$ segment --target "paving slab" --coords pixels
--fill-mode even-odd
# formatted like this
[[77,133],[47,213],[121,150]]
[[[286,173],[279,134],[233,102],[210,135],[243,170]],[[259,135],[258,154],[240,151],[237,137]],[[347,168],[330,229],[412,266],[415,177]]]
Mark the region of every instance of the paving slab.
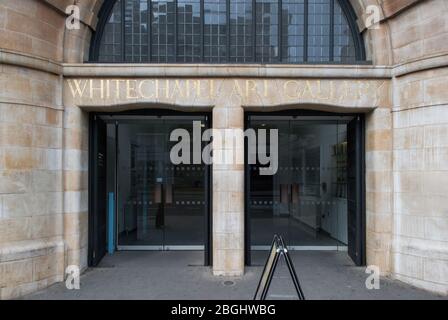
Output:
[[[150,252],[122,251],[105,257],[97,268],[90,268],[81,277],[81,290],[68,290],[63,282],[56,284],[46,289],[25,297],[24,299],[64,300],[131,299],[158,299],[215,300],[252,299],[268,252],[254,252],[252,258],[253,266],[247,268],[243,277],[216,277],[212,275],[211,268],[203,266],[203,253],[186,251]],[[315,251],[293,251],[291,255],[305,295],[307,299],[344,300],[351,299],[362,300],[383,299],[387,300],[396,299],[447,299],[447,298],[407,285],[399,281],[381,277],[380,290],[368,290],[365,285],[367,275],[364,267],[356,267],[345,252]],[[285,264],[280,262],[269,292],[268,299],[297,299]]]

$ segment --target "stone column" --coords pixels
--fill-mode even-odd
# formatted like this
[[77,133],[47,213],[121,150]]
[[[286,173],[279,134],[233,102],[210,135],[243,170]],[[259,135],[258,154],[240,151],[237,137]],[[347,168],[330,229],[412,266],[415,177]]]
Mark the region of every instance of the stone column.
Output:
[[[213,271],[214,275],[230,276],[238,276],[244,274],[244,164],[236,162],[236,154],[244,159],[244,137],[240,136],[233,139],[226,138],[222,139],[223,143],[219,143],[215,138],[213,148],[214,161],[213,168]],[[213,128],[229,134],[244,130],[244,109],[240,106],[216,106],[213,110]],[[227,162],[223,164],[216,163],[217,157],[228,159],[232,157],[234,160],[231,164]]]
[[381,106],[366,116],[366,223],[366,236],[367,264],[378,266],[382,275],[386,275],[390,274],[391,268],[391,263],[390,258],[391,250],[393,215],[393,205],[392,192],[393,188],[392,167],[393,156],[392,147],[393,143],[392,138],[392,116],[390,107],[385,106]]

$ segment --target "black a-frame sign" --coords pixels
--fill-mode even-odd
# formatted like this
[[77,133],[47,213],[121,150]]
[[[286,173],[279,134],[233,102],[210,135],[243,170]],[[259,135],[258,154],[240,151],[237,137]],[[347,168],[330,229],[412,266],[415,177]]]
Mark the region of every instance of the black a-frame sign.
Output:
[[266,262],[256,291],[254,296],[254,300],[265,300],[274,274],[280,257],[283,257],[287,266],[297,293],[299,300],[306,300],[302,290],[294,267],[287,248],[281,236],[275,235],[272,243],[268,258]]

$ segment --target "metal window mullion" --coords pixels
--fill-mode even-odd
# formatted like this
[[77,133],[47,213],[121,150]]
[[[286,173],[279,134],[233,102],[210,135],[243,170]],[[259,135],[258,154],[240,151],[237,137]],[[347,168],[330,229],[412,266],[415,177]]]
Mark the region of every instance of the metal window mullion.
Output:
[[334,32],[335,26],[334,27],[335,18],[334,20],[335,10],[335,5],[334,1],[336,0],[330,0],[330,33],[329,38],[330,36],[329,43],[329,51],[330,49],[329,55],[329,59],[331,62],[334,61]]
[[121,13],[122,27],[121,25],[122,32],[121,36],[122,44],[122,48],[121,53],[122,57],[122,61],[125,62],[125,49],[126,45],[125,36],[125,1],[127,0],[122,0],[121,5]]
[[227,27],[226,31],[227,37],[226,46],[227,46],[226,50],[227,62],[230,62],[230,34],[231,36],[230,28],[231,30],[230,21],[230,0],[226,0],[226,19]]
[[151,62],[152,60],[152,2],[151,0],[147,0],[147,22],[148,42],[148,62]]
[[253,52],[252,56],[253,62],[256,62],[256,44],[257,46],[256,39],[256,26],[257,28],[256,21],[257,16],[256,13],[256,0],[252,0],[252,21],[252,38],[253,36],[252,42]]
[[356,58],[359,62],[361,60],[365,60],[365,50],[364,43],[362,35],[358,30],[356,20],[357,19],[356,15],[348,2],[340,0],[337,0],[340,7],[343,13],[347,20],[350,29],[350,33],[354,42]]
[[[205,16],[204,0],[200,0],[200,24],[201,22],[200,29],[201,44],[200,53],[200,57],[201,55],[200,61],[203,62],[205,61],[204,56],[204,49],[205,39],[204,41],[205,36],[204,32]],[[194,24],[193,26],[193,34],[194,32]],[[194,54],[194,49],[193,51],[193,56]],[[193,42],[193,46],[194,48],[194,44]]]
[[304,53],[303,58],[304,62],[308,62],[308,17],[309,5],[308,0],[304,0],[304,45],[303,43],[304,49]]
[[[355,48],[356,60],[365,59],[363,51],[362,39],[356,29],[354,16],[350,7],[344,0],[330,0],[330,9],[329,42],[327,42],[329,49],[328,61],[335,62],[337,57],[335,51],[336,45],[336,5],[340,5],[345,17],[347,18]],[[118,8],[121,13],[121,39],[121,44],[119,55],[114,57],[114,61],[118,61],[120,57],[122,62],[126,62],[126,49],[128,45],[132,45],[133,39],[133,27],[131,34],[131,39],[127,38],[126,33],[126,11],[129,0],[121,0]],[[303,60],[305,63],[310,61],[309,47],[311,43],[310,32],[310,4],[309,0],[303,0],[304,10],[304,18],[303,20],[304,32],[302,43],[296,45],[303,45]],[[278,56],[277,61],[286,62],[284,55],[289,43],[282,38],[284,33],[283,28],[283,0],[278,0],[278,48]],[[245,26],[254,28],[251,33],[253,38],[252,53],[248,56],[244,56],[244,60],[248,62],[251,54],[254,62],[257,61],[257,0],[248,0],[246,4],[252,4],[252,23]],[[153,44],[153,24],[155,21],[153,15],[152,0],[147,0],[148,6],[147,14],[148,32],[148,56],[147,61],[152,62],[157,61],[158,56],[152,57],[154,51]],[[226,54],[221,61],[227,60],[229,63],[231,58],[231,0],[226,0],[226,16],[227,28],[226,33],[227,37],[225,45],[226,47]],[[201,61],[205,62],[205,0],[200,0],[200,24],[201,47],[200,49]],[[178,17],[178,0],[173,0],[174,6],[174,41],[173,45],[174,57],[174,61],[178,61],[179,44],[178,37],[179,32]],[[99,43],[102,37],[98,36],[94,44],[94,50],[99,51]],[[245,49],[250,50],[250,47],[246,45],[248,37],[245,37],[246,42],[238,44],[245,46]],[[135,58],[134,48],[130,48],[132,52],[131,60]],[[262,51],[262,63],[266,59]],[[142,58],[142,49],[140,49],[140,58]],[[132,27],[134,21],[129,21]],[[118,46],[120,41],[115,40]],[[131,14],[136,18],[132,10]],[[143,23],[144,19],[139,21]]]
[[[178,0],[174,0],[174,58],[175,62],[178,62],[177,51],[178,53],[178,37],[177,39],[178,33],[178,16],[177,18],[178,10]],[[168,59],[168,56],[167,57]]]
[[[135,10],[135,3],[132,4],[131,13],[131,24],[130,22],[131,28],[132,39],[131,54],[131,60],[132,62],[136,62],[135,58],[138,54],[138,61],[140,61],[142,52],[141,43],[140,43],[136,43],[139,44],[137,50],[135,49],[136,45],[135,41],[134,43],[134,38],[138,37],[138,38],[137,42],[140,42],[141,39],[140,34],[140,24],[141,20],[140,19],[140,15],[139,14],[137,18],[135,15],[134,8]],[[136,24],[138,27],[138,32],[136,35],[134,32],[134,28]],[[140,10],[140,2],[137,3],[138,7],[138,10]]]
[[[135,8],[135,3],[132,4],[131,13],[131,24],[130,22],[131,28],[132,39],[131,54],[131,60],[132,62],[136,62],[136,57],[138,54],[138,61],[140,61],[142,52],[141,43],[139,43],[141,40],[140,33],[141,35],[140,24],[141,20],[140,19],[140,14],[136,17],[134,12]],[[135,35],[134,28],[136,24],[138,27],[138,33],[136,34]],[[135,41],[134,43],[134,38],[137,38],[138,49],[135,49],[136,45]],[[140,2],[137,3],[138,6],[138,10],[140,10]]]
[[282,37],[282,29],[283,25],[282,16],[282,10],[283,4],[282,0],[279,0],[278,3],[278,12],[279,10],[278,19],[278,61],[281,62],[282,62],[282,42],[283,44]]

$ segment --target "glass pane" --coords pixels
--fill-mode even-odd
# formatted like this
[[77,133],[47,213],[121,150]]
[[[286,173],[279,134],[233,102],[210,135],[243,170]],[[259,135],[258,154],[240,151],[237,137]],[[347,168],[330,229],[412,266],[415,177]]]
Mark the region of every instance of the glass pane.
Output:
[[266,249],[272,240],[274,234],[282,235],[286,240],[289,246],[306,246],[335,247],[347,245],[347,124],[330,119],[318,120],[296,120],[292,117],[284,116],[274,118],[267,116],[258,116],[250,118],[249,127],[257,130],[262,129],[278,129],[278,171],[272,176],[263,176],[259,174],[259,164],[250,166],[250,187],[249,200],[251,243],[253,249]]
[[[205,230],[206,186],[205,188],[206,167],[203,163],[197,164],[196,163],[174,165],[167,163],[165,170],[164,186],[165,198],[165,222],[164,227],[165,233],[164,244],[169,245],[200,246],[204,245],[205,237]],[[204,124],[204,117],[198,116],[183,120],[165,120],[166,131],[168,136],[174,129],[184,129],[190,133],[190,137],[193,137],[193,121],[202,121]],[[170,150],[178,142],[168,142],[168,150]],[[193,150],[193,138],[191,140],[190,150]]]
[[[332,55],[335,62],[350,63],[356,62],[356,53],[355,40],[347,18],[338,1],[332,0],[283,0],[281,9],[277,0],[230,0],[203,0],[203,18],[201,14],[201,0],[118,0],[108,21],[105,26],[99,49],[99,62],[196,62],[235,63],[254,62],[267,63],[280,61],[288,63],[303,63],[306,55],[309,62],[329,62]],[[279,46],[281,42],[283,56],[279,57]],[[333,39],[330,40],[332,28],[334,31]],[[335,44],[330,48],[331,40]]]
[[283,0],[282,15],[282,62],[297,63],[303,62],[304,52],[304,12],[304,0]]
[[252,0],[236,0],[230,2],[230,35],[231,39],[230,50],[230,62],[249,62],[253,61],[253,26]]
[[[156,249],[165,249],[169,246],[203,246],[205,242],[206,212],[206,167],[202,162],[198,164],[190,163],[176,165],[172,164],[170,157],[170,151],[177,141],[170,141],[170,133],[176,129],[186,129],[193,138],[193,121],[198,121],[205,125],[205,116],[172,116],[160,119],[135,120],[131,123],[118,123],[118,203],[117,207],[118,217],[118,246],[151,246]],[[193,150],[193,139],[190,139],[190,150]]]
[[205,1],[204,6],[204,58],[205,62],[227,62],[227,15],[226,0],[217,0],[215,1]]
[[[258,130],[269,130],[274,129],[278,130],[278,146],[279,150],[278,165],[278,172],[274,175],[259,175],[260,164],[250,165],[250,188],[249,203],[251,222],[250,230],[251,232],[251,244],[255,249],[264,248],[270,245],[275,234],[281,235],[287,238],[289,231],[289,217],[288,182],[284,179],[289,179],[289,173],[284,169],[290,167],[290,160],[289,153],[284,150],[288,150],[289,130],[289,121],[276,121],[267,119],[250,121],[250,128],[254,128],[258,133]],[[271,150],[269,144],[267,150]],[[271,140],[268,137],[267,142]]]
[[308,11],[308,61],[315,62],[325,62],[330,60],[330,17],[331,7],[330,2],[333,0],[309,0]]
[[339,246],[347,244],[347,202],[346,179],[346,125],[334,123],[323,124],[313,122],[309,123],[298,121],[291,121],[290,141],[292,188],[291,214],[293,223],[290,224],[289,242],[295,245],[316,246]]
[[118,0],[115,5],[113,9],[112,13],[108,21],[105,26],[104,32],[101,40],[98,58],[99,62],[122,62],[122,31],[121,2],[123,0]]
[[119,150],[118,163],[118,245],[148,245],[159,246],[163,245],[163,208],[161,200],[161,185],[157,179],[163,177],[167,151],[167,137],[163,130],[161,122],[154,121],[145,125],[129,124],[120,124],[118,131],[118,146]]
[[148,11],[147,0],[125,0],[125,42],[126,46],[125,55],[125,62],[136,63],[149,62],[148,49],[148,40],[149,36],[148,29]]
[[178,43],[177,61],[182,62],[199,62],[201,59],[201,47],[202,43],[201,34],[200,0],[178,0],[177,15],[177,45]]
[[279,18],[278,4],[278,0],[258,0],[256,3],[256,61],[266,63],[278,61],[279,47],[278,48],[279,43],[278,16]]
[[175,62],[175,9],[175,3],[173,0],[151,1],[151,24],[152,30],[151,57],[153,62]]
[[356,61],[356,53],[353,39],[350,27],[340,5],[335,0],[334,32],[334,61],[345,63],[352,63]]

